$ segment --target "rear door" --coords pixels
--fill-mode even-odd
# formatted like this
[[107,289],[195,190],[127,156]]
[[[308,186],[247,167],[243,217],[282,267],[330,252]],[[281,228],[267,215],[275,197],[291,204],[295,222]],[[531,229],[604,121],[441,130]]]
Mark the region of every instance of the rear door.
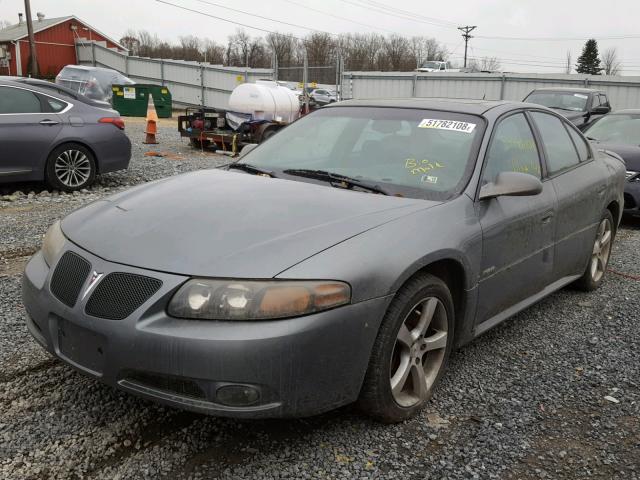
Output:
[[[527,173],[543,180],[543,190],[540,194],[531,196],[505,196],[477,201],[477,205],[483,238],[483,246],[477,318],[478,323],[486,322],[512,306],[543,290],[549,284],[553,265],[553,254],[554,218],[556,195],[552,184],[544,179],[541,161],[541,155],[528,119],[522,111],[501,119],[495,128],[486,157],[482,179],[483,184],[494,181],[497,174],[506,171]],[[494,321],[484,325],[492,326]],[[479,326],[479,332],[485,329]]]
[[546,167],[558,199],[556,230],[555,234],[556,242],[554,271],[553,275],[555,280],[583,273],[591,253],[598,223],[605,207],[604,202],[607,174],[603,164],[594,160],[594,156],[588,144],[570,123],[554,115],[544,112],[532,112],[531,116],[542,139],[545,156]]
[[0,85],[0,177],[3,181],[43,178],[44,168],[52,144],[60,132],[62,127],[61,119],[55,111],[61,112],[67,108],[69,104],[21,87]]

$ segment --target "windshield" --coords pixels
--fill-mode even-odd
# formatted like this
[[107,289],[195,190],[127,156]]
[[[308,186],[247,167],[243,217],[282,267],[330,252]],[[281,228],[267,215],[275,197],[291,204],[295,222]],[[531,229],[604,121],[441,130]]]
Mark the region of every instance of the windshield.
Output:
[[[418,198],[445,199],[458,194],[466,184],[476,158],[478,145],[484,129],[484,121],[479,117],[458,113],[398,108],[354,107],[323,108],[292,124],[242,158],[241,162],[274,172],[279,176],[287,178],[286,170],[295,169],[321,170],[346,176],[379,186],[391,194]],[[288,177],[303,181],[301,177]]]
[[438,69],[441,67],[441,63],[439,62],[432,61],[428,61],[423,64],[422,68]]
[[616,114],[603,117],[592,125],[585,131],[585,135],[592,139],[603,142],[629,145],[640,146],[640,114]]
[[573,111],[586,111],[586,107],[588,98],[587,94],[568,92],[548,92],[532,92],[524,101],[537,104],[552,108]]

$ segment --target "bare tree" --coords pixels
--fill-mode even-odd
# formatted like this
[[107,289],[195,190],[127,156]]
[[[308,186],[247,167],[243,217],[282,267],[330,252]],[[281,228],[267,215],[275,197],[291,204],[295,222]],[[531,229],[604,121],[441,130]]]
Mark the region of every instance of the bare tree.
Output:
[[[400,71],[407,69],[414,69],[413,60],[411,56],[410,43],[407,38],[397,34],[392,34],[386,38],[382,49],[384,54],[379,57],[380,70]],[[406,66],[408,65],[412,65],[408,68]]]
[[214,41],[209,39],[205,39],[201,41],[201,48],[204,56],[203,60],[209,63],[221,65],[224,64],[225,48],[224,46],[218,44]]
[[565,72],[566,74],[570,74],[572,70],[572,58],[571,51],[567,50],[566,55],[566,59]]
[[500,60],[496,57],[483,57],[479,59],[473,58],[468,62],[468,68],[473,72],[493,72],[501,70],[501,64]]
[[615,47],[611,47],[604,51],[601,55],[601,62],[603,69],[604,75],[618,75],[621,71],[621,63],[618,59],[617,49]]
[[0,20],[0,30],[7,28],[13,24],[7,20],[1,19]]

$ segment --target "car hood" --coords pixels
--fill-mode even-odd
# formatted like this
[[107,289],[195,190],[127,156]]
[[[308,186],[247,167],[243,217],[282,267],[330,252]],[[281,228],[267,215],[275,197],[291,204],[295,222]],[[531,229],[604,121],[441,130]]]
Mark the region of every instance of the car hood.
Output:
[[595,142],[595,146],[599,149],[612,151],[622,157],[625,162],[627,170],[640,171],[640,146],[636,146],[620,144]]
[[553,108],[550,109],[563,116],[574,123],[581,123],[585,121],[585,112],[579,111],[571,111]]
[[216,170],[203,170],[174,177],[138,187],[94,203],[71,214],[62,221],[62,229],[66,236],[77,245],[108,261],[155,270],[186,275],[249,278],[269,278],[317,253],[360,233],[415,211],[436,206],[439,202],[395,197],[333,188],[323,185]]

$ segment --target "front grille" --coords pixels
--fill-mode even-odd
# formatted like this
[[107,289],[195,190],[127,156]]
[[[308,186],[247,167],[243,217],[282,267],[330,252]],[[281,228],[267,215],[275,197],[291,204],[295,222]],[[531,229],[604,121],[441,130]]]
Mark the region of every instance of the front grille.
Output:
[[130,315],[161,288],[162,282],[157,279],[135,274],[117,272],[108,274],[98,285],[86,305],[85,312],[92,316],[112,320],[122,320]]
[[66,305],[70,307],[74,307],[83,285],[91,269],[91,264],[80,256],[70,251],[68,251],[62,256],[55,269],[51,279],[50,288],[53,295]]

